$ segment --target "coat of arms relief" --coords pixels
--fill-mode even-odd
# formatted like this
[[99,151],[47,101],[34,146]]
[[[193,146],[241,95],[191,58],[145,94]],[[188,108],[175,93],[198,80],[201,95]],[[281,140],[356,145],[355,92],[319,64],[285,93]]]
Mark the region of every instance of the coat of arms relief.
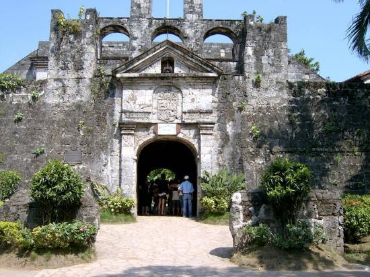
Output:
[[179,95],[180,93],[178,90],[171,87],[164,87],[166,88],[161,88],[156,91],[157,105],[157,119],[166,122],[172,122],[179,118],[178,113],[179,109],[178,107],[180,103]]

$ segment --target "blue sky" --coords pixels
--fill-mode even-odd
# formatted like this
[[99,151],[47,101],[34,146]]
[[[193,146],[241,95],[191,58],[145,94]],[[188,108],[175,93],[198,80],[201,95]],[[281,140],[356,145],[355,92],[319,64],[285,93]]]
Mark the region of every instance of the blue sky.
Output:
[[[329,0],[210,0],[203,0],[204,10],[204,18],[231,19],[241,19],[241,14],[245,11],[252,13],[254,9],[264,18],[264,22],[270,22],[280,15],[288,16],[288,46],[293,54],[305,49],[307,56],[315,58],[321,65],[320,76],[329,77],[334,81],[342,81],[370,69],[370,65],[365,63],[349,50],[345,34],[353,16],[359,12],[358,1],[347,0],[339,4]],[[49,34],[51,9],[60,9],[71,18],[76,18],[81,4],[87,8],[96,8],[101,16],[118,17],[130,16],[130,0],[15,0],[2,3],[0,14],[0,73],[37,48],[38,41],[48,40]],[[178,18],[183,16],[183,0],[170,0],[170,17]],[[166,11],[165,0],[153,0],[153,17],[164,17]]]

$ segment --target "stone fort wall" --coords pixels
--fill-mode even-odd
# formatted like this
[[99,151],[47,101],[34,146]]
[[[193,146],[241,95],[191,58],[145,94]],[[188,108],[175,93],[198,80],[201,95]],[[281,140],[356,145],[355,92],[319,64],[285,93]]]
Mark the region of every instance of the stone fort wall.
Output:
[[[211,88],[212,114],[214,118],[214,128],[207,131],[207,136],[212,136],[214,143],[207,149],[215,158],[214,172],[217,168],[226,167],[232,171],[245,174],[248,191],[259,187],[260,174],[276,156],[290,157],[309,166],[313,172],[313,188],[342,192],[347,191],[368,192],[370,188],[370,94],[369,85],[353,83],[329,83],[288,57],[286,17],[279,17],[272,23],[265,24],[254,22],[254,16],[245,16],[243,20],[203,20],[201,0],[185,0],[184,19],[157,19],[151,17],[151,1],[132,0],[131,18],[100,18],[95,9],[87,9],[85,18],[78,21],[82,27],[82,33],[64,34],[57,28],[57,10],[52,11],[50,41],[39,43],[39,48],[6,71],[21,75],[25,80],[25,87],[15,92],[2,91],[0,105],[0,170],[16,170],[21,173],[24,187],[28,187],[32,174],[38,170],[50,159],[60,159],[73,164],[75,170],[93,181],[105,184],[113,190],[119,186],[125,176],[120,174],[121,151],[123,142],[120,126],[122,119],[122,81],[114,75],[114,69],[151,49],[155,36],[168,32],[179,36],[183,41],[182,46],[190,51],[197,60],[202,59],[215,65],[221,71]],[[129,35],[130,42],[110,45],[102,42],[103,37],[116,31]],[[213,34],[224,34],[232,40],[232,44],[205,44],[204,39]],[[30,94],[34,89],[42,93],[38,101],[32,101]],[[185,129],[202,123],[200,118],[194,118],[191,126],[181,122]],[[36,157],[33,153],[39,147],[46,149],[43,155]],[[20,111],[25,117],[15,124],[14,117]],[[197,98],[202,99],[201,91],[188,90]],[[185,77],[181,82],[190,84]],[[261,83],[255,80],[261,75]],[[189,129],[191,134],[199,133]]]
[[[258,187],[260,173],[274,156],[287,155],[309,165],[314,172],[314,188],[369,190],[369,89],[367,85],[318,83],[323,78],[308,71],[288,57],[287,50],[286,17],[278,17],[274,23],[263,24],[254,22],[253,16],[247,16],[242,20],[203,20],[201,1],[187,0],[184,6],[184,19],[155,19],[150,16],[151,1],[134,0],[132,4],[131,18],[100,18],[95,10],[87,9],[86,18],[80,20],[82,33],[62,35],[57,28],[56,10],[52,11],[50,42],[41,42],[38,49],[6,71],[19,74],[28,80],[25,88],[15,93],[4,92],[0,106],[1,149],[2,157],[1,170],[13,169],[22,172],[26,181],[48,158],[64,158],[66,151],[77,151],[82,153],[82,162],[74,166],[84,175],[110,185],[120,176],[112,176],[111,168],[117,165],[119,158],[117,146],[120,142],[119,129],[121,98],[118,81],[109,76],[111,69],[150,48],[155,35],[168,31],[182,38],[185,47],[220,67],[223,71],[214,87],[217,122],[214,130],[217,143],[217,162],[220,167],[226,166],[232,170],[245,173],[249,189]],[[116,31],[127,33],[131,40],[121,53],[123,60],[101,58],[102,37]],[[235,44],[205,44],[203,39],[212,34],[225,34],[233,40]],[[30,92],[35,89],[43,93],[39,100],[30,104]],[[44,66],[47,59],[47,79],[35,80]],[[36,159],[32,153],[34,149],[43,146],[47,152]],[[17,112],[24,112],[24,119],[16,125],[13,119]],[[262,132],[259,137],[253,137],[252,125]],[[257,74],[262,76],[261,85],[257,87],[254,82]],[[298,81],[312,81],[317,83],[303,83]],[[98,73],[102,68],[105,76]]]

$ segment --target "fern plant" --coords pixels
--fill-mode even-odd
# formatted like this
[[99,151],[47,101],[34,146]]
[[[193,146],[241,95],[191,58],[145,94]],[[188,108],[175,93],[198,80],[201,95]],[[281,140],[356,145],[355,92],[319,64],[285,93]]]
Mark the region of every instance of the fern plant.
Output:
[[229,173],[227,169],[222,169],[213,175],[205,171],[202,178],[201,182],[201,186],[203,195],[201,200],[207,207],[206,203],[212,203],[212,209],[205,209],[211,212],[215,210],[220,211],[226,211],[225,207],[217,207],[217,205],[224,206],[227,202],[227,208],[229,207],[230,199],[233,193],[237,191],[245,188],[245,180],[244,175],[240,174],[233,173]]

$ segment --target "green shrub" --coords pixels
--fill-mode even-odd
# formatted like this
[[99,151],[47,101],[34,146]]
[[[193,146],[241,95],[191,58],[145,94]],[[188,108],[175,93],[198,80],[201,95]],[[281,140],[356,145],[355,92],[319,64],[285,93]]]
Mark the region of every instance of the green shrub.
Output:
[[63,222],[65,223],[52,223],[48,225],[37,227],[32,230],[25,228],[21,223],[15,222],[0,222],[0,245],[7,248],[18,249],[55,249],[78,248],[91,246],[95,239],[97,232],[97,228],[93,225],[76,220],[71,223]]
[[370,195],[345,195],[342,200],[343,204],[344,212],[344,233],[346,242],[359,242],[361,238],[365,237],[370,234]]
[[69,223],[65,222],[61,223],[52,223],[44,226],[33,228],[32,234],[34,241],[34,247],[37,249],[64,249],[74,247],[86,247],[91,246],[95,239],[97,232],[97,228],[93,225],[76,220],[75,222]]
[[273,234],[270,229],[268,225],[264,224],[260,224],[259,226],[246,226],[243,231],[244,231],[244,235],[245,241],[246,246],[253,245],[262,246],[273,243],[276,247],[288,250],[289,249],[301,249],[308,248],[312,244],[318,245],[327,241],[327,237],[323,230],[323,224],[316,224],[313,233],[310,225],[303,221],[298,221],[295,225],[291,224],[287,224],[285,229],[284,234]]
[[228,202],[224,199],[216,197],[209,197],[205,196],[200,199],[201,204],[203,209],[205,213],[222,214],[223,214],[227,211],[229,206]]
[[272,233],[268,225],[264,224],[259,224],[259,226],[246,226],[243,231],[244,231],[244,235],[246,240],[246,245],[252,245],[263,246],[270,243],[273,237]]
[[203,201],[205,205],[203,208],[205,212],[213,210],[220,214],[225,213],[229,209],[229,205],[232,194],[237,191],[245,188],[245,180],[244,175],[230,174],[227,169],[222,169],[212,176],[209,172],[204,172],[204,176],[202,178],[201,185],[203,196],[200,201]]
[[101,184],[91,183],[92,189],[100,207],[104,210],[109,212],[109,213],[117,215],[118,214],[127,214],[127,215],[131,214],[131,210],[135,205],[135,200],[131,198],[123,197],[122,192],[119,187],[113,195],[112,195],[106,186]]
[[324,244],[327,242],[328,238],[324,231],[323,226],[322,224],[315,224],[314,228],[313,237],[313,241],[315,245]]
[[0,200],[4,200],[10,198],[14,193],[18,187],[19,183],[21,180],[21,178],[18,172],[14,171],[7,171],[3,172],[0,172]]
[[97,233],[97,227],[91,224],[85,222],[77,221],[77,220],[68,225],[71,232],[71,235],[72,239],[70,239],[70,244],[73,246],[80,247],[84,247],[91,246],[95,241],[95,240]]
[[1,245],[6,248],[29,248],[33,245],[33,241],[31,237],[30,238],[30,233],[28,229],[24,228],[24,227],[21,223],[17,222],[0,222],[0,245]]
[[279,158],[272,162],[266,171],[262,174],[261,181],[261,188],[266,191],[268,201],[273,208],[275,215],[281,222],[283,227],[289,224],[294,224],[296,221],[297,214],[300,209],[303,202],[311,190],[310,181],[311,172],[309,168],[302,164],[293,162],[288,159],[283,160]]
[[209,197],[205,196],[200,199],[200,202],[205,213],[212,213],[215,208],[215,204],[216,206],[214,199],[211,197]]
[[285,230],[284,235],[280,234],[277,234],[274,239],[274,244],[278,247],[284,249],[301,249],[308,248],[310,244],[314,243],[314,237],[310,227],[307,223],[302,221],[298,221],[296,225],[291,224],[287,224]]
[[130,198],[123,197],[120,189],[117,189],[116,193],[110,198],[107,201],[106,207],[111,213],[116,214],[130,214],[131,209],[134,207],[135,203],[134,199]]
[[47,224],[53,222],[61,222],[70,220],[73,213],[76,210],[80,203],[80,199],[83,194],[83,183],[79,175],[75,172],[72,169],[69,165],[64,164],[60,161],[49,161],[41,170],[33,175],[31,189],[31,195],[36,202],[42,214],[43,222]]

